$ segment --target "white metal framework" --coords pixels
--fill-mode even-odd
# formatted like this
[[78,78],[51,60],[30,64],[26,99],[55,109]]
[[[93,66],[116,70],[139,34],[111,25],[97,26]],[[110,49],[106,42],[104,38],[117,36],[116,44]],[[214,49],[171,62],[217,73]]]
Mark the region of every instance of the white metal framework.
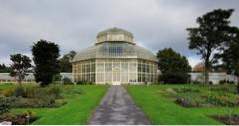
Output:
[[97,36],[97,41],[95,45],[84,50],[76,55],[72,61],[73,65],[73,77],[75,82],[80,81],[84,81],[97,83],[102,84],[111,84],[134,83],[150,83],[157,81],[157,59],[154,54],[147,50],[143,48],[136,45],[133,41],[133,36],[131,33],[121,29],[116,28],[112,28],[99,33]]

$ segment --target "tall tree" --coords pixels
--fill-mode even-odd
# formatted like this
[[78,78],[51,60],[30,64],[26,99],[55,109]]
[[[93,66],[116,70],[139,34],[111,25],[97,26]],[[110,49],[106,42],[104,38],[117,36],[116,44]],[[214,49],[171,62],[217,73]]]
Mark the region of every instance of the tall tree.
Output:
[[73,60],[73,59],[76,54],[76,52],[74,51],[70,51],[70,52],[64,55],[60,60],[60,61],[61,72],[72,72],[72,65],[70,61]]
[[29,73],[29,69],[31,66],[31,62],[30,58],[24,55],[18,54],[14,54],[16,55],[11,55],[10,58],[12,62],[11,67],[12,72],[11,70],[10,75],[11,76],[16,77],[17,80],[20,85],[21,85],[22,80],[24,79],[27,74],[28,71]]
[[165,48],[167,49],[159,50],[157,54],[157,58],[159,59],[159,68],[162,73],[161,77],[160,75],[160,80],[163,81],[165,82],[163,83],[185,83],[188,81],[189,77],[188,72],[192,71],[191,70],[191,66],[190,66],[186,57],[181,55],[170,48]]
[[237,76],[238,79],[237,90],[239,94],[239,29],[237,27],[233,27],[231,31],[231,35],[233,38],[231,42],[225,44],[226,47],[222,55],[221,55],[223,63],[223,65],[226,69],[229,74],[232,74]]
[[189,49],[192,49],[197,50],[197,54],[201,55],[201,57],[203,60],[205,68],[204,77],[204,83],[208,84],[209,80],[209,78],[208,74],[211,67],[216,61],[216,58],[213,56],[217,53],[221,51],[219,51],[221,48],[223,43],[227,41],[230,41],[229,33],[230,25],[229,27],[230,21],[229,19],[233,11],[233,9],[224,10],[220,9],[216,9],[211,12],[209,12],[202,16],[197,18],[196,22],[197,22],[199,26],[197,27],[189,28],[186,30],[190,33],[189,34],[188,40],[190,41],[189,44]]
[[35,42],[32,48],[33,60],[35,64],[35,68],[34,69],[35,73],[34,74],[36,81],[36,82],[40,82],[41,86],[43,86],[47,85],[51,83],[53,79],[53,76],[59,74],[60,70],[59,61],[58,59],[60,55],[59,54],[59,49],[58,45],[52,42],[44,40],[41,40],[36,43]]

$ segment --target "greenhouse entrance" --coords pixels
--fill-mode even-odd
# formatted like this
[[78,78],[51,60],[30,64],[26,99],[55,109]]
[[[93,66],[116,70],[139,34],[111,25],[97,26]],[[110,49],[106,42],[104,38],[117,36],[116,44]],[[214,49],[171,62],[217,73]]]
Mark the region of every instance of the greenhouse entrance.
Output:
[[119,82],[113,82],[112,85],[120,85],[122,84],[118,81]]

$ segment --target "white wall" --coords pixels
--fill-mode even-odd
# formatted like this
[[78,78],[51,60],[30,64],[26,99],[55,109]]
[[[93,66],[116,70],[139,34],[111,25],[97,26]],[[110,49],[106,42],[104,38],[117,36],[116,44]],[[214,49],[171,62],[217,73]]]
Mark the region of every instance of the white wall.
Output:
[[[237,83],[237,77],[232,75],[229,75],[224,72],[216,73],[216,72],[214,73],[209,73],[209,81],[210,81],[214,84],[219,84],[219,82],[224,80],[227,81],[232,81],[236,83]],[[191,81],[196,81],[203,82],[203,73],[197,72],[195,73],[189,73],[191,76]]]

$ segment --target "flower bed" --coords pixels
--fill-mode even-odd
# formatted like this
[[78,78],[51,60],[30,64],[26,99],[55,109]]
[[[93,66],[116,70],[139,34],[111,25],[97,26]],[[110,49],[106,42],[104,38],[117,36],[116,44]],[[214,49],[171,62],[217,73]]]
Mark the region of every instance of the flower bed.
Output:
[[169,93],[169,89],[166,89],[165,91],[168,95],[170,97],[174,98],[175,103],[176,103],[184,107],[235,107],[239,106],[239,96],[234,92],[235,90],[229,86],[231,86],[232,85],[223,86],[225,85],[221,86],[217,86],[205,87],[207,86],[201,87],[185,87],[171,88]]
[[226,115],[224,116],[212,116],[213,118],[222,122],[227,125],[239,125],[239,115]]

